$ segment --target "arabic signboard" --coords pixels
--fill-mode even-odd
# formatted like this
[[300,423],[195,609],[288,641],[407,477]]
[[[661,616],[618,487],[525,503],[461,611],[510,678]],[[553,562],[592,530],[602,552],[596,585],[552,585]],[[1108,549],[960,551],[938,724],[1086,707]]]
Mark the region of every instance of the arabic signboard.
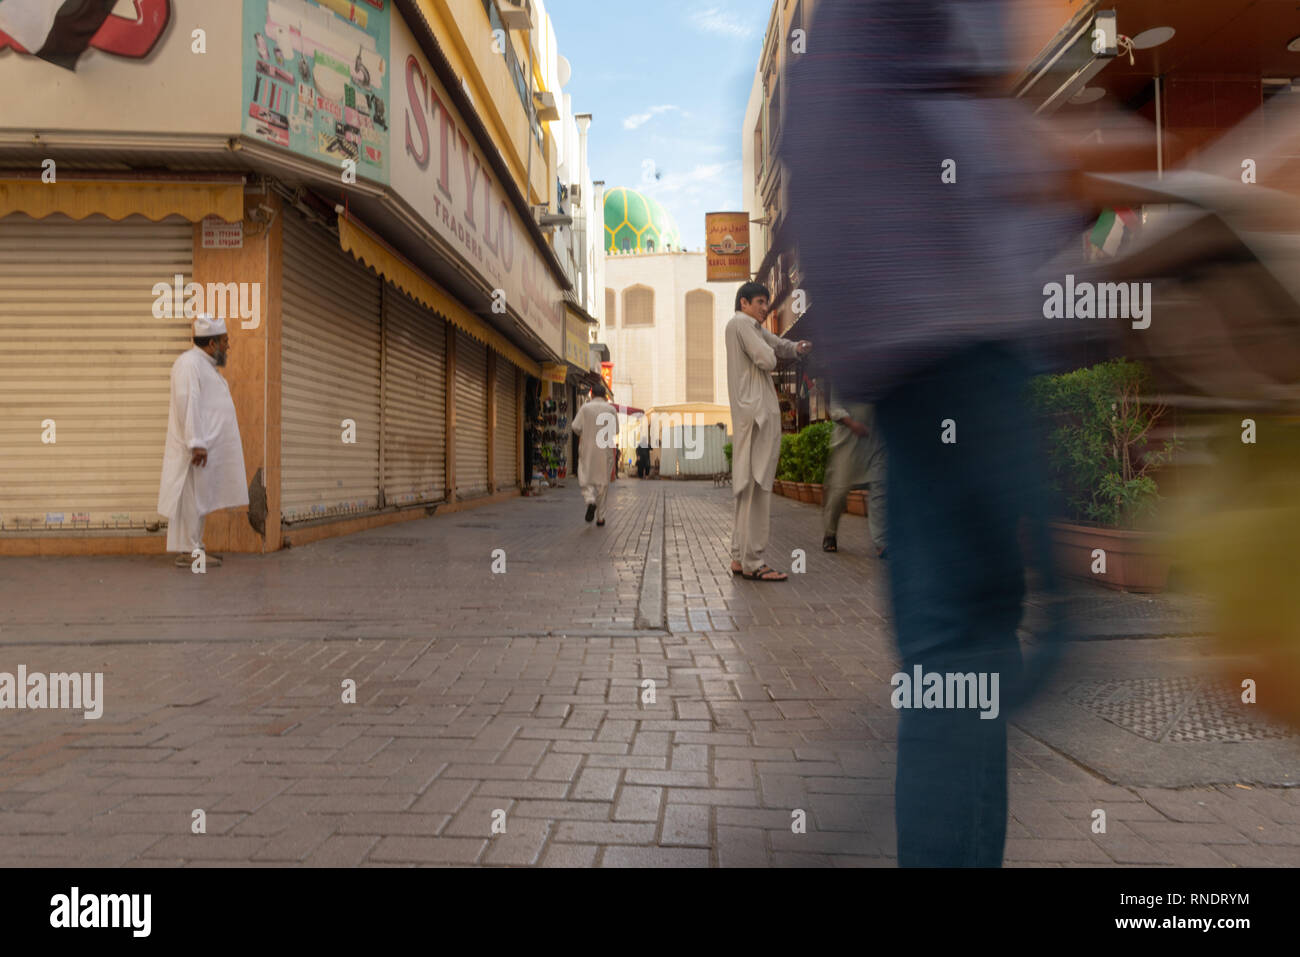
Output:
[[707,281],[748,281],[751,277],[749,231],[749,217],[747,212],[715,212],[706,214],[706,255]]

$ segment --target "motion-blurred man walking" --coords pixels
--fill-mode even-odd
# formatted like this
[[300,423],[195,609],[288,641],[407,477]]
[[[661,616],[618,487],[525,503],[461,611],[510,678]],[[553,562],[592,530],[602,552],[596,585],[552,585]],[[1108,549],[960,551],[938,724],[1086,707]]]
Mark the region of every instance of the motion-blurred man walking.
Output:
[[1033,517],[1035,552],[1047,555],[1039,460],[1023,395],[1030,372],[1026,349],[1051,331],[1042,318],[1041,280],[1034,271],[1078,235],[1084,221],[1039,199],[1060,194],[1063,186],[1019,103],[1000,96],[1000,79],[1012,73],[1002,0],[822,0],[808,34],[806,51],[791,66],[781,155],[790,176],[788,219],[805,273],[803,285],[836,345],[826,359],[843,401],[874,402],[888,451],[888,529],[892,596],[903,675],[984,675],[1001,693],[1001,708],[937,707],[901,694],[895,798],[899,862],[902,866],[999,866],[1005,842],[1007,802],[1006,714],[1034,685],[1022,675],[1017,631],[1025,585],[1016,527],[1022,512]]
[[837,532],[840,520],[845,510],[850,489],[869,488],[868,517],[870,534],[879,557],[886,557],[887,534],[886,530],[885,457],[884,445],[872,406],[865,403],[838,404],[833,393],[830,417],[834,424],[824,482],[825,490],[823,509],[824,538],[823,551],[838,552]]

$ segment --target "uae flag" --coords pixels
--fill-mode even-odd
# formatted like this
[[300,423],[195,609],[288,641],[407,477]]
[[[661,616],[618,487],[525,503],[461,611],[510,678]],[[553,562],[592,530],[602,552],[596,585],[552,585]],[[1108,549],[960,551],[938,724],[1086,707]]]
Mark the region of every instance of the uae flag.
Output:
[[7,45],[13,45],[44,60],[69,70],[75,70],[76,61],[91,45],[91,41],[104,25],[116,4],[116,0],[0,0],[0,38],[7,36],[9,43],[0,42],[0,49]]
[[1119,249],[1127,231],[1136,229],[1139,219],[1132,209],[1127,208],[1105,209],[1089,235],[1089,240],[1093,246],[1109,256],[1115,255]]

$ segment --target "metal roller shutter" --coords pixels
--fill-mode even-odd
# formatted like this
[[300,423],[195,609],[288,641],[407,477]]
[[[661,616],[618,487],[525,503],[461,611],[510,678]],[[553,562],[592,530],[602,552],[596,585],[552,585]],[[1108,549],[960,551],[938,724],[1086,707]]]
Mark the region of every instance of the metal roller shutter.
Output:
[[[294,211],[284,212],[282,395],[282,514],[286,523],[379,508],[379,488],[381,283],[378,277],[342,250],[329,232],[311,225]],[[355,444],[344,443],[342,421],[355,421]]]
[[463,498],[487,493],[488,488],[487,452],[488,448],[487,401],[487,347],[457,330],[455,362],[456,457],[455,464],[457,495]]
[[[168,417],[170,366],[191,343],[189,320],[154,318],[154,284],[191,280],[194,226],[177,216],[155,223],[136,215],[116,222],[98,215],[75,221],[59,214],[36,220],[18,213],[0,219],[0,409],[0,521],[5,529],[139,527],[159,521],[156,508]],[[54,421],[53,443],[42,442],[46,419]]]
[[496,427],[494,435],[494,484],[497,491],[515,489],[519,483],[517,463],[518,414],[516,392],[516,367],[503,357],[498,356],[496,362]]
[[385,285],[384,350],[384,499],[388,506],[445,499],[446,435],[446,322],[390,285]]

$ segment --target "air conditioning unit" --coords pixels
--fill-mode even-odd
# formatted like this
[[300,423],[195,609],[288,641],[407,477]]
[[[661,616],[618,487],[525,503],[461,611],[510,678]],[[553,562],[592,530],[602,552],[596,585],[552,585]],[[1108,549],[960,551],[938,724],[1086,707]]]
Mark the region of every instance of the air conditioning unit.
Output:
[[511,30],[531,30],[533,26],[533,12],[531,0],[496,0],[500,18],[504,27]]
[[581,207],[581,183],[575,183],[570,186],[569,191],[569,196],[573,206],[576,207]]
[[534,96],[534,102],[536,110],[536,117],[538,121],[558,121],[560,117],[555,94],[549,91],[535,91]]
[[572,218],[568,214],[561,212],[556,213],[542,212],[537,215],[538,225],[543,228],[567,227],[572,225]]

